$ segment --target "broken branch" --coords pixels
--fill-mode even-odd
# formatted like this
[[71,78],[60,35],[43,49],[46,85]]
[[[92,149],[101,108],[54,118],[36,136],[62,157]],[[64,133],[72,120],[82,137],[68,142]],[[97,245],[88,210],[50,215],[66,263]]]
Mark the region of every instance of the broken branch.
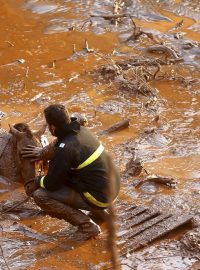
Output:
[[129,125],[129,118],[128,120],[124,120],[117,123],[111,126],[104,130],[99,132],[98,135],[100,136],[115,132],[116,131],[117,131],[127,128]]

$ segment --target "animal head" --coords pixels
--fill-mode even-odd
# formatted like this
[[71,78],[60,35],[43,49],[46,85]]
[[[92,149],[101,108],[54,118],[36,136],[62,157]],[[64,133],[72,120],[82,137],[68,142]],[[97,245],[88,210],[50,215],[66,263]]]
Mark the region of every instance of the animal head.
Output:
[[10,132],[13,136],[14,147],[13,154],[15,155],[16,161],[21,173],[22,180],[25,182],[30,180],[30,179],[35,177],[35,164],[30,161],[30,160],[23,158],[22,158],[21,154],[22,148],[28,145],[39,146],[41,145],[40,140],[41,135],[45,132],[46,126],[46,125],[42,127],[39,131],[35,132],[32,132],[29,127],[28,124],[24,123],[18,123],[13,126],[10,125]]

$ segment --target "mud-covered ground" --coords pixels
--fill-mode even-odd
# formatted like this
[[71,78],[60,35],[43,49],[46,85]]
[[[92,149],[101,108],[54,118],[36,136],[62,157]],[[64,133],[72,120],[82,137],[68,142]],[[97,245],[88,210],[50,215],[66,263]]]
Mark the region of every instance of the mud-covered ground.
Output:
[[[27,121],[33,129],[37,129],[43,121],[42,110],[51,103],[62,103],[68,107],[70,112],[82,112],[88,118],[88,127],[97,134],[116,122],[126,119],[130,120],[129,128],[99,137],[106,147],[111,153],[122,174],[122,189],[116,205],[116,213],[120,214],[123,210],[124,205],[140,204],[165,211],[170,211],[179,215],[191,213],[199,224],[200,186],[199,157],[200,143],[199,136],[200,98],[199,80],[200,70],[200,6],[198,0],[190,1],[186,0],[168,1],[125,0],[118,12],[124,16],[119,20],[108,17],[115,12],[112,0],[105,1],[91,0],[86,1],[36,0],[0,0],[0,31],[0,114],[2,128],[8,130],[8,123]],[[0,217],[1,238],[0,243],[0,269],[5,270],[40,269],[44,270],[59,269],[105,269],[109,267],[109,253],[106,246],[106,225],[102,224],[102,235],[84,243],[69,243],[66,238],[76,230],[66,222],[47,217],[30,201],[20,211]],[[191,232],[188,227],[184,227],[139,251],[120,257],[122,269],[156,269],[160,270],[187,269],[199,269],[199,228]],[[24,198],[23,188],[17,184],[9,184],[5,179],[0,178],[0,199],[2,204],[18,201]],[[146,173],[175,179],[176,188],[157,183],[147,182],[137,187],[138,182],[146,177]],[[137,177],[131,171],[132,165],[126,168],[128,162],[137,158],[142,164],[142,172]],[[123,223],[117,222],[119,232],[123,228]],[[162,46],[160,50],[153,50],[152,46]]]

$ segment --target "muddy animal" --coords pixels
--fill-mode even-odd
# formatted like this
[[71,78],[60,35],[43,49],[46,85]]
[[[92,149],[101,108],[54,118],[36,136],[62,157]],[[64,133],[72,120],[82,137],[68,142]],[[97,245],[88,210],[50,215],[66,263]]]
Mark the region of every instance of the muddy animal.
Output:
[[19,123],[10,127],[10,132],[2,132],[0,135],[0,146],[1,144],[0,153],[0,175],[10,180],[15,182],[19,182],[23,183],[29,179],[33,178],[35,175],[35,164],[30,162],[30,160],[24,159],[22,158],[20,153],[23,147],[27,145],[32,145],[36,146],[40,145],[40,136],[44,133],[46,126],[43,126],[38,132],[32,133],[28,125],[24,123]]

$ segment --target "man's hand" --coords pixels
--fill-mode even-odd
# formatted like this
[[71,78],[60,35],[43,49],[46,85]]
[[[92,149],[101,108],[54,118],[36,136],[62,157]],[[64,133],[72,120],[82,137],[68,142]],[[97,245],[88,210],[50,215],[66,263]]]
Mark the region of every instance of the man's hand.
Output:
[[24,158],[30,158],[31,160],[31,162],[33,162],[37,161],[41,159],[42,150],[43,148],[30,145],[27,146],[23,148],[22,147],[21,156]]

